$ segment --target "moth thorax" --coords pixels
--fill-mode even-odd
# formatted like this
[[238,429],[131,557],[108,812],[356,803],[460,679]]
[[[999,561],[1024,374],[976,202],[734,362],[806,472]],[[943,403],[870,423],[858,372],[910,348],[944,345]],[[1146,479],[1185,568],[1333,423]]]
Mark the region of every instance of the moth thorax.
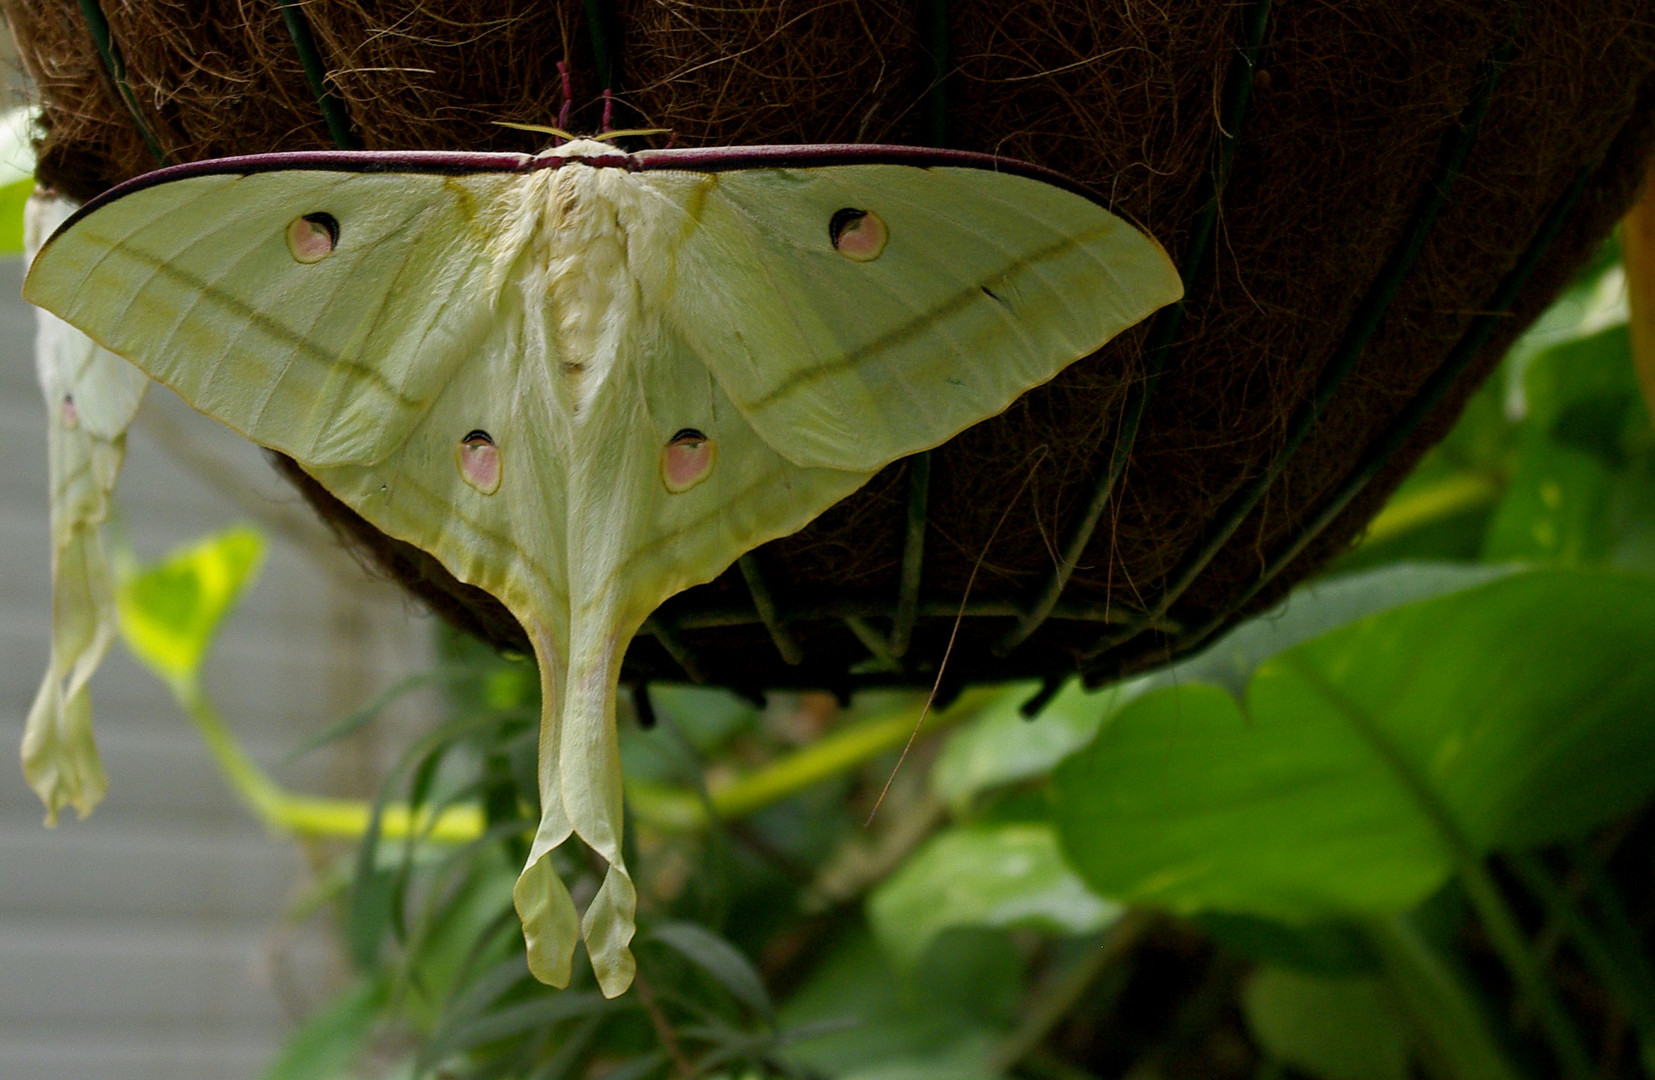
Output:
[[617,329],[635,325],[638,316],[634,277],[628,265],[628,253],[618,208],[596,174],[605,171],[580,165],[558,168],[547,214],[543,248],[547,253],[546,300],[558,363],[576,396],[584,396],[603,379],[612,365]]

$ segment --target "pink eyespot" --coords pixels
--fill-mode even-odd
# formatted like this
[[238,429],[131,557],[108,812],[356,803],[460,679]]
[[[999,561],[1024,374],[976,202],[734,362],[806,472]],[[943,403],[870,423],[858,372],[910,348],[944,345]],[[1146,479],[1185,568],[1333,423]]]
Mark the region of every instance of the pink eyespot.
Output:
[[711,472],[716,460],[716,443],[699,430],[686,428],[678,431],[663,447],[660,466],[663,484],[669,493],[677,494],[688,490],[704,480]]
[[834,213],[829,223],[829,234],[832,245],[837,252],[854,261],[865,262],[875,259],[882,253],[888,239],[888,229],[882,219],[874,212],[851,208],[842,208]]
[[287,228],[286,239],[292,257],[302,264],[312,264],[320,261],[333,252],[338,243],[339,225],[336,218],[324,212],[305,214],[293,220]]
[[470,486],[485,495],[492,495],[499,487],[502,476],[502,462],[499,450],[491,436],[487,432],[477,429],[464,436],[456,446],[456,463],[463,480]]

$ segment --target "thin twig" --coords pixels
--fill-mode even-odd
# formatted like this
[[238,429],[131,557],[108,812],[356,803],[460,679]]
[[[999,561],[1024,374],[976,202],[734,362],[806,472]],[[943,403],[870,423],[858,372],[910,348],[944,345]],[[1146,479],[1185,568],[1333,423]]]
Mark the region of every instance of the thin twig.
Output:
[[675,1071],[687,1080],[694,1080],[697,1074],[695,1069],[679,1042],[675,1033],[658,1004],[653,986],[640,968],[635,972],[634,981],[640,1001],[647,1013],[662,1045],[673,1061]]
[[1034,459],[1020,486],[1007,503],[976,561],[963,591],[958,611],[934,681],[924,706],[874,805],[864,823],[864,827],[870,826],[914,744],[941,686],[975,580],[997,535],[1030,483],[1037,468],[1048,452],[1048,448],[1043,445],[1035,448],[1025,460]]

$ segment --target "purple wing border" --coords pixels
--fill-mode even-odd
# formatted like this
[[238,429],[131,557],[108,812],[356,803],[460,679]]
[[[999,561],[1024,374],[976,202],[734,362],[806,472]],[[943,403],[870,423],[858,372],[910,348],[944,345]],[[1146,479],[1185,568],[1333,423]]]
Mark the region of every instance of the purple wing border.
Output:
[[120,183],[80,207],[59,229],[60,233],[103,206],[132,193],[172,181],[208,175],[247,174],[287,170],[458,175],[492,172],[528,172],[543,168],[555,168],[571,162],[639,171],[668,170],[714,172],[759,168],[804,169],[852,165],[900,165],[921,168],[943,167],[979,169],[1016,175],[1062,188],[1114,212],[1096,192],[1060,173],[1017,159],[966,151],[883,144],[802,144],[648,150],[577,157],[507,153],[428,151],[312,151],[263,153],[203,160],[164,167]]
[[755,168],[812,168],[848,165],[900,165],[922,168],[944,167],[976,169],[1021,176],[1065,189],[1109,209],[1099,194],[1062,173],[1020,159],[968,151],[904,145],[876,144],[804,144],[646,150],[630,155],[634,168],[645,170],[669,169],[710,172]]

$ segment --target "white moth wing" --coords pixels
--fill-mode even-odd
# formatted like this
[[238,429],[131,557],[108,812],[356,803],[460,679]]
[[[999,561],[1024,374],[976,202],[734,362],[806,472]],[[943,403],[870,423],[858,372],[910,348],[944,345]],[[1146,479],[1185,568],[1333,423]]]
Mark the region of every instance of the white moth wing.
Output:
[[[693,187],[666,172],[641,175],[677,203],[686,223],[674,270],[677,287],[668,316],[760,435],[796,464],[865,471],[935,445],[992,414],[1183,293],[1177,271],[1157,243],[1083,195],[1026,176],[968,167],[859,164],[790,169],[756,168],[704,174]],[[876,256],[859,262],[836,249],[829,226],[847,208],[879,216],[889,236]]]
[[[102,205],[48,242],[25,283],[25,297],[47,307],[180,393],[194,406],[262,444],[312,465],[369,464],[383,459],[431,404],[457,365],[483,345],[492,330],[499,219],[510,212],[519,177],[509,172],[460,176],[291,169],[198,175],[140,188]],[[289,230],[298,217],[326,213],[338,224],[337,247],[312,263],[300,262],[290,247]]]

